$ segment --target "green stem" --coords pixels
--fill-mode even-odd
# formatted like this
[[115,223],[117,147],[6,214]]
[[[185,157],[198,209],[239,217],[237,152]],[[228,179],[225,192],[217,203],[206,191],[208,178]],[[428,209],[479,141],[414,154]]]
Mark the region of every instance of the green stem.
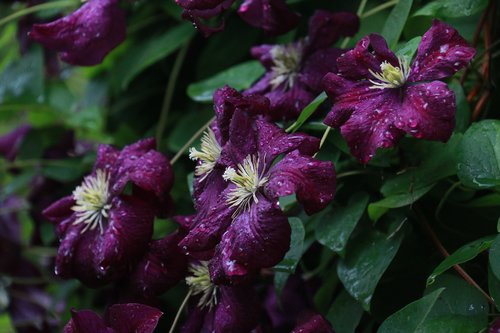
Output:
[[184,309],[192,293],[191,289],[187,294],[180,306],[177,312],[171,327],[169,331],[169,333],[173,333],[174,331],[181,314],[183,309]]
[[439,215],[445,203],[449,196],[455,189],[461,185],[461,182],[459,181],[457,182],[456,182],[451,186],[449,188],[445,193],[439,203],[436,209],[435,216],[436,220],[439,221]]
[[24,16],[40,11],[52,9],[60,9],[74,6],[78,3],[73,0],[62,0],[60,1],[56,1],[37,5],[20,10],[0,20],[0,26],[1,26],[11,21]]
[[176,154],[171,160],[171,164],[173,165],[191,145],[205,130],[215,119],[215,115],[195,133],[184,145]]
[[361,18],[366,18],[373,15],[390,7],[395,5],[400,1],[398,0],[393,0],[382,4],[372,9],[367,11],[363,14],[362,13]]
[[321,149],[329,134],[332,129],[330,126],[328,126],[323,134],[322,139],[321,137],[319,149],[313,157],[315,157],[318,153],[320,149]]
[[188,50],[189,48],[189,41],[181,48],[177,56],[171,72],[169,78],[166,89],[159,121],[156,133],[157,146],[159,146],[165,129],[172,100],[177,80]]

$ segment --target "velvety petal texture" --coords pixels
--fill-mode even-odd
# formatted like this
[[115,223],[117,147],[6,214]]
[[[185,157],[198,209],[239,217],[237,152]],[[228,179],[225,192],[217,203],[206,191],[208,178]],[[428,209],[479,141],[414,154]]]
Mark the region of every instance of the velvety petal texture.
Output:
[[64,328],[64,333],[87,333],[91,332],[96,333],[152,333],[156,327],[162,312],[152,307],[136,303],[129,303],[125,304],[116,304],[109,307],[104,319],[95,313],[89,310],[83,310],[79,311],[71,310],[72,318]]
[[[121,151],[109,146],[103,145],[99,147],[94,170],[72,194],[54,203],[43,211],[45,217],[56,224],[56,232],[61,241],[56,259],[55,273],[65,278],[76,277],[86,284],[92,286],[100,285],[122,278],[144,254],[152,237],[154,216],[161,210],[158,206],[168,194],[173,182],[171,166],[166,158],[154,149],[155,144],[154,140],[146,139],[126,147]],[[127,185],[131,183],[131,194],[123,193]]]
[[422,82],[450,76],[470,62],[475,52],[452,27],[435,19],[432,26],[425,34],[419,46],[416,58],[411,66],[403,59],[399,59],[388,47],[386,42],[380,35],[372,34],[361,39],[354,48],[337,59],[337,73],[328,73],[323,80],[324,88],[334,104],[324,121],[328,126],[339,127],[353,154],[361,163],[368,163],[378,149],[392,147],[406,134],[419,138],[446,142],[451,135],[455,125],[456,106],[454,93],[442,81]]
[[117,46],[125,39],[126,31],[125,12],[120,8],[118,0],[89,0],[80,8],[71,14],[52,22],[44,24],[35,24],[30,32],[30,36],[33,40],[42,44],[46,47],[54,50],[60,53],[61,60],[74,65],[89,66],[100,64],[108,53]]
[[329,323],[325,318],[318,314],[310,315],[306,318],[308,319],[303,319],[303,322],[293,329],[291,333],[334,333],[333,329]]
[[298,25],[301,16],[292,11],[286,4],[284,0],[245,0],[241,5],[238,11],[238,13],[242,19],[250,25],[261,29],[271,35],[277,35],[286,33]]

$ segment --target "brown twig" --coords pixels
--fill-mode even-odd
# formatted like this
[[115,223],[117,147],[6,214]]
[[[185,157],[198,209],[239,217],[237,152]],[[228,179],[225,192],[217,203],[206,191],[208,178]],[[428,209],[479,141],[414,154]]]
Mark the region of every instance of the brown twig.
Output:
[[[451,256],[447,250],[443,245],[439,239],[436,234],[427,221],[425,216],[417,205],[416,203],[413,207],[416,213],[418,218],[417,220],[431,240],[434,245],[444,258]],[[487,300],[490,304],[495,305],[494,301],[475,281],[459,264],[453,266],[456,272],[467,282],[478,290]]]

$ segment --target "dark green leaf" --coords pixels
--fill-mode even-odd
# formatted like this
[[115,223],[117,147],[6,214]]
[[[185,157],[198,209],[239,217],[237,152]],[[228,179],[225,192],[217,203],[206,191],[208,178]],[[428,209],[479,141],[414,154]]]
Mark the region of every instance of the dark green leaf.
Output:
[[361,218],[365,210],[368,203],[369,197],[366,193],[357,193],[351,197],[347,206],[343,207],[334,208],[330,214],[326,214],[319,223],[316,229],[316,238],[318,242],[326,246],[336,252],[341,252],[343,251],[352,232]]
[[421,40],[420,36],[413,38],[407,42],[397,49],[395,53],[399,57],[403,57],[408,61],[406,62],[411,63],[411,60],[416,52],[416,51]]
[[294,273],[297,265],[301,257],[303,252],[303,248],[305,232],[304,227],[302,221],[298,218],[292,217],[288,219],[291,227],[291,237],[290,248],[286,254],[283,260],[274,267],[275,270],[278,271],[290,273]]
[[461,133],[465,132],[469,125],[471,115],[469,103],[466,98],[463,87],[458,80],[454,80],[449,83],[449,88],[451,88],[455,94],[456,100],[457,109],[456,114],[456,121],[455,132],[459,132]]
[[438,0],[429,3],[415,13],[414,16],[441,16],[451,18],[456,18],[470,16],[475,14],[479,12],[487,6],[488,0]]
[[500,185],[500,120],[484,120],[477,123],[472,124],[464,135],[463,140],[459,154],[458,171],[458,175],[461,181],[467,186],[477,189],[491,188]]
[[363,307],[344,290],[337,297],[327,313],[326,318],[332,324],[333,328],[336,333],[354,333],[364,312]]
[[495,237],[493,236],[488,236],[469,243],[461,247],[444,260],[436,267],[427,280],[427,285],[433,284],[437,276],[443,273],[455,265],[463,263],[473,259],[479,254],[484,251],[490,248],[492,244]]
[[489,293],[492,298],[495,302],[495,307],[496,305],[497,310],[500,310],[500,279],[499,279],[494,275],[492,271],[491,266],[489,266],[488,269],[488,287]]
[[378,331],[378,333],[423,333],[422,325],[428,317],[439,296],[444,290],[443,288],[433,292],[426,296],[416,301],[411,303],[389,317],[383,322]]
[[283,272],[275,272],[274,277],[274,285],[276,293],[278,296],[279,297],[281,296],[284,286],[285,288],[286,282],[287,282],[290,275],[289,273]]
[[[173,152],[177,152],[196,132],[200,128],[213,116],[213,110],[204,110],[202,111],[186,113],[181,119],[177,121],[175,126],[166,140],[165,140],[169,149]],[[195,143],[192,144],[195,146]]]
[[407,20],[413,1],[414,0],[400,0],[396,6],[393,9],[388,17],[382,30],[381,34],[386,40],[389,46],[393,48],[396,46]]
[[57,180],[63,182],[67,182],[77,180],[81,178],[84,173],[86,168],[82,163],[81,159],[67,159],[65,160],[53,160],[47,161],[47,164],[43,166],[42,170],[42,174],[46,177]]
[[119,61],[113,71],[112,82],[113,86],[117,89],[125,89],[132,80],[134,78],[145,69],[161,59],[165,58],[190,40],[196,32],[190,24],[183,23],[162,34],[151,37],[137,42],[134,47],[129,49]]
[[327,98],[327,96],[325,92],[323,92],[315,98],[312,102],[303,109],[298,118],[286,131],[288,132],[292,132],[292,133],[299,129],[310,117],[317,109]]
[[390,237],[378,231],[372,231],[362,234],[353,240],[347,248],[346,258],[339,261],[337,272],[339,277],[347,291],[357,300],[362,304],[365,310],[369,310],[371,298],[380,279],[396,254],[401,243],[402,237],[401,232]]
[[188,86],[187,91],[188,96],[192,98],[193,100],[201,102],[211,102],[213,94],[215,90],[224,86],[224,85],[228,85],[235,89],[240,90],[250,87],[252,83],[265,73],[265,68],[257,61],[248,61],[232,67],[219,73],[212,77],[199,82],[193,83]]
[[490,249],[489,254],[489,261],[491,269],[493,273],[496,277],[498,279],[500,279],[500,235],[498,235],[495,239]]

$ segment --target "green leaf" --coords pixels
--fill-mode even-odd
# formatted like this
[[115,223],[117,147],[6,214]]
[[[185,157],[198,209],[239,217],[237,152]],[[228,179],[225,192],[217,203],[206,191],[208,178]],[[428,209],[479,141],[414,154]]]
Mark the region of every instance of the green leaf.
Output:
[[398,251],[402,238],[402,234],[398,233],[391,237],[377,231],[370,231],[362,234],[349,243],[345,259],[340,259],[337,269],[338,275],[347,291],[357,300],[362,304],[365,310],[369,311],[371,298],[380,279]]
[[189,97],[196,101],[203,102],[211,102],[215,90],[224,86],[224,85],[228,85],[235,89],[240,90],[250,87],[254,81],[264,74],[265,70],[263,66],[257,61],[249,61],[229,68],[221,72],[210,78],[189,85],[187,89],[187,93]]
[[350,236],[363,214],[368,203],[369,197],[366,193],[357,193],[351,197],[347,206],[335,208],[331,213],[323,217],[317,226],[315,234],[318,242],[336,252],[342,252],[345,248]]
[[423,196],[432,189],[434,185],[430,185],[425,187],[410,191],[406,193],[401,194],[397,194],[389,196],[379,201],[372,203],[368,205],[368,214],[371,220],[376,221],[390,209],[395,208],[403,207],[411,204],[415,202]]
[[492,245],[491,246],[489,253],[489,261],[491,269],[493,273],[496,277],[498,279],[500,279],[500,235],[497,235]]
[[398,57],[403,57],[408,61],[406,62],[410,63],[414,55],[415,54],[419,44],[420,44],[421,38],[422,37],[418,36],[413,38],[398,48],[395,53]]
[[332,324],[333,328],[336,333],[354,333],[364,312],[363,307],[344,290],[337,297],[327,313],[326,318]]
[[436,267],[427,280],[427,285],[434,283],[437,276],[443,273],[455,265],[461,264],[465,262],[469,261],[473,259],[479,254],[484,251],[490,248],[493,243],[495,236],[488,236],[469,243],[461,247],[444,260]]
[[486,0],[437,0],[439,1],[434,1],[427,4],[416,12],[413,16],[441,16],[449,18],[457,18],[469,16],[473,15],[485,9],[487,5],[488,1]]
[[454,80],[449,83],[449,88],[452,89],[455,94],[457,108],[456,115],[456,121],[455,132],[459,132],[461,133],[465,132],[468,127],[470,122],[471,114],[469,103],[466,98],[463,87],[458,80]]
[[386,21],[382,30],[381,34],[386,40],[389,46],[393,48],[396,46],[405,25],[411,8],[412,6],[413,0],[400,0],[397,5],[393,8]]
[[283,290],[290,275],[289,273],[283,272],[275,272],[274,277],[274,285],[276,293],[278,296],[279,298],[281,295]]
[[470,201],[464,206],[468,207],[493,207],[500,206],[500,194],[498,193],[490,193],[492,194],[487,194]]
[[118,62],[112,73],[112,85],[117,89],[125,89],[134,78],[145,69],[161,59],[165,58],[190,40],[196,33],[191,24],[183,23],[175,27],[160,35],[156,35],[147,39],[138,41],[134,46],[130,48]]
[[283,260],[274,267],[274,270],[284,272],[290,273],[294,273],[297,265],[302,255],[303,251],[303,247],[305,234],[305,230],[302,221],[298,218],[292,217],[288,219],[291,229],[291,237],[290,248],[286,254]]
[[428,317],[430,312],[437,300],[439,296],[444,290],[444,288],[437,290],[418,300],[411,303],[389,317],[383,322],[378,331],[378,333],[399,333],[403,332],[408,333],[424,333],[421,329],[422,325]]
[[490,295],[495,302],[495,307],[496,305],[497,310],[500,310],[500,279],[497,278],[493,273],[491,267],[491,265],[489,265],[488,270],[488,288]]
[[464,135],[458,158],[458,175],[463,184],[475,189],[481,189],[495,187],[500,185],[500,120],[484,120],[471,125]]
[[286,129],[286,132],[290,132],[292,133],[298,130],[310,117],[317,109],[327,98],[327,96],[325,92],[323,92],[320,94],[310,103],[302,110],[298,118],[290,127]]
[[[170,133],[167,139],[165,139],[167,146],[170,151],[175,152],[179,151],[184,144],[196,133],[198,129],[202,127],[213,115],[213,110],[205,110],[201,111],[193,112],[186,113],[183,117],[176,121],[176,125],[175,126]],[[195,145],[193,142],[193,146]]]

